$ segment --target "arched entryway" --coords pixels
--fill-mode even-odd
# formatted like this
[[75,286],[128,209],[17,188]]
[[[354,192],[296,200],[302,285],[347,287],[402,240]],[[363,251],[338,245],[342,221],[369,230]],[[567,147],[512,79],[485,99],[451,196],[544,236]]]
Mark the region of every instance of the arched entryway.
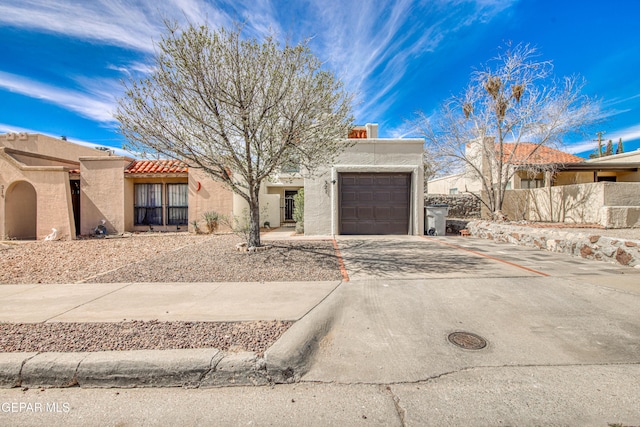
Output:
[[6,237],[12,239],[35,240],[37,235],[37,200],[36,191],[31,183],[24,181],[18,181],[9,186],[5,195],[5,231]]

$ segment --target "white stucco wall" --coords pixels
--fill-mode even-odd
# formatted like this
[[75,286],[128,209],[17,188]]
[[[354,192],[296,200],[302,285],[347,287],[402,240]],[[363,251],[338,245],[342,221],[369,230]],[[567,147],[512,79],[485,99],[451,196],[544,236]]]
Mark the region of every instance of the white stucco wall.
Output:
[[624,153],[608,156],[592,159],[586,160],[585,163],[640,163],[640,149],[638,150]]
[[321,169],[315,175],[305,178],[304,184],[305,192],[305,235],[335,235],[339,233],[338,174],[345,172],[395,172],[411,174],[411,187],[410,228],[408,234],[421,235],[424,231],[424,212],[423,203],[424,183],[422,159],[424,139],[362,139],[356,141],[356,144],[346,149],[336,160],[332,166]]
[[480,192],[482,188],[480,180],[476,179],[473,179],[463,172],[459,174],[451,175],[434,179],[427,182],[425,190],[426,194],[451,194],[451,189],[457,189],[457,193],[474,192]]

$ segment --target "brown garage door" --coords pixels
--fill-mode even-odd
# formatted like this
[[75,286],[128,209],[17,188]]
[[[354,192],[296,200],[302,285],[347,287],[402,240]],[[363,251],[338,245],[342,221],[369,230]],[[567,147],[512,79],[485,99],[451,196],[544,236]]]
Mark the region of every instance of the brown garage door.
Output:
[[339,177],[340,207],[340,234],[408,234],[409,228],[409,218],[410,174],[402,173],[340,173]]

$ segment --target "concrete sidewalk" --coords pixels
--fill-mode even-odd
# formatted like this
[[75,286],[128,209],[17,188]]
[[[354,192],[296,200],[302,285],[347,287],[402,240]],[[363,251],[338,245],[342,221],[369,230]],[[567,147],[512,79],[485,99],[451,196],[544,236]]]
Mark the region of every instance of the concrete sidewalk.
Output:
[[27,323],[54,322],[117,322],[125,320],[194,321],[215,321],[298,320],[314,307],[338,286],[339,282],[291,282],[235,283],[160,283],[80,284],[12,285],[0,285],[0,322]]
[[269,357],[262,358],[251,352],[225,352],[215,349],[151,350],[68,353],[0,353],[0,388],[27,387],[200,387],[230,385],[253,385],[293,381],[291,366],[302,367],[313,346],[313,340],[327,315],[320,309],[321,319],[311,311],[334,291],[341,282],[271,282],[267,283],[196,283],[41,285],[0,285],[0,322],[25,323],[50,322],[117,322],[126,320],[195,321],[231,321],[288,320],[296,322],[281,338],[282,343],[269,349]]

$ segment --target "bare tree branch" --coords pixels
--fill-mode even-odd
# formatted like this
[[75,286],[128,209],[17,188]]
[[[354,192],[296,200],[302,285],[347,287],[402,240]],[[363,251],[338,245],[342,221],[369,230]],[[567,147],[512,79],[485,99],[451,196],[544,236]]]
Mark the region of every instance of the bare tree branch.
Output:
[[296,45],[286,43],[283,47],[271,36],[262,41],[242,39],[242,27],[230,31],[223,29],[212,31],[206,26],[191,25],[181,28],[172,23],[166,23],[167,32],[158,43],[154,70],[146,78],[125,83],[126,94],[120,99],[116,117],[130,149],[155,153],[185,161],[190,167],[202,169],[214,179],[222,182],[248,202],[251,222],[250,246],[260,246],[258,192],[262,182],[283,166],[297,164],[311,173],[319,166],[329,163],[347,146],[344,142],[353,123],[351,108],[353,96],[345,91],[342,84],[310,50],[306,41]]
[[412,124],[426,139],[426,157],[436,164],[430,168],[435,173],[445,174],[464,171],[467,176],[480,182],[483,194],[483,202],[496,217],[500,217],[507,185],[518,170],[525,170],[532,174],[540,172],[553,172],[559,164],[539,162],[541,147],[558,147],[566,136],[583,132],[589,126],[599,121],[602,116],[599,102],[580,93],[586,82],[577,76],[566,77],[558,81],[553,78],[552,62],[539,60],[537,49],[525,44],[513,46],[509,44],[500,55],[472,74],[470,82],[464,92],[445,101],[438,112],[430,117],[420,112]]

